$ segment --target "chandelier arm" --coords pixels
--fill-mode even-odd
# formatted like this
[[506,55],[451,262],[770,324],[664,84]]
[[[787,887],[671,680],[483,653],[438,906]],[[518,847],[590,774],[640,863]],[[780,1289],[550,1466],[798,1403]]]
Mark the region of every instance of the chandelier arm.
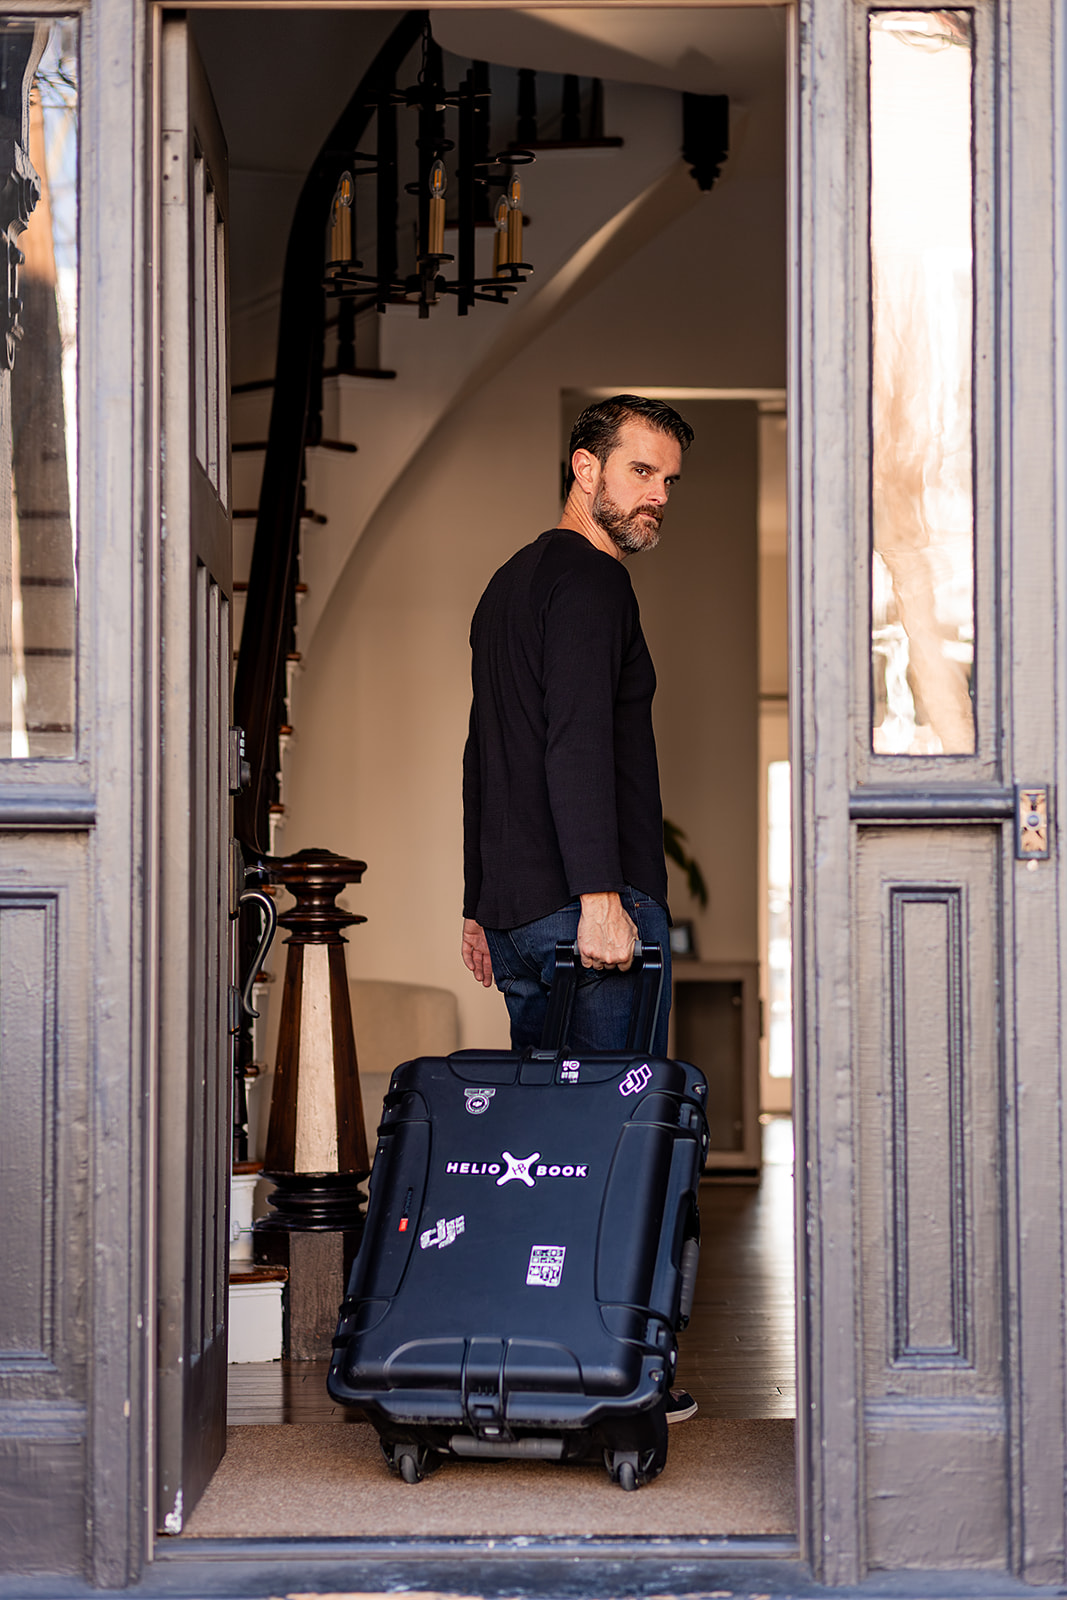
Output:
[[397,107],[393,99],[387,104],[379,104],[377,122],[378,146],[378,162],[376,192],[378,311],[383,312],[388,299],[388,291],[381,286],[391,284],[397,274],[397,233],[399,212]]
[[[504,305],[531,269],[524,262],[509,263],[508,254],[522,254],[521,199],[515,169],[536,160],[534,152],[517,146],[491,155],[488,107],[491,94],[489,67],[485,61],[473,61],[455,90],[444,83],[443,53],[433,37],[428,14],[421,35],[421,62],[416,82],[404,88],[380,87],[373,102],[378,114],[378,151],[375,157],[361,151],[348,157],[348,170],[377,177],[377,278],[372,280],[362,271],[353,230],[352,257],[346,263],[332,262],[323,286],[328,299],[367,299],[364,291],[375,287],[377,308],[382,311],[397,300],[417,305],[420,318],[426,318],[443,293],[455,294],[458,314],[467,315],[476,297]],[[415,143],[418,176],[403,189],[416,200],[415,270],[402,279],[399,272],[399,132],[395,108],[402,106],[417,113],[418,126]],[[495,251],[502,267],[490,279],[477,279],[476,228],[489,221],[489,188],[511,189],[505,249]],[[458,262],[456,281],[445,281],[439,269],[457,258],[442,248],[445,228],[444,192],[447,184],[443,157],[457,146],[446,137],[445,108],[457,111],[459,126],[455,192],[458,196]]]
[[459,108],[459,159],[458,166],[459,210],[458,315],[467,316],[474,299],[475,253],[475,70],[473,65],[468,71],[461,93]]

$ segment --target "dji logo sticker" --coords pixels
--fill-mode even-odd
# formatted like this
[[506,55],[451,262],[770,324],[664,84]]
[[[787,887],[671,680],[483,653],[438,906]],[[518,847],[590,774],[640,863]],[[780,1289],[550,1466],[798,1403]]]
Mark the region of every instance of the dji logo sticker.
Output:
[[435,1248],[443,1249],[455,1242],[456,1238],[465,1231],[465,1219],[462,1215],[451,1220],[439,1219],[434,1227],[423,1232],[420,1236],[420,1248],[424,1250]]
[[497,1186],[502,1186],[512,1180],[519,1180],[529,1187],[535,1187],[535,1180],[529,1170],[533,1163],[539,1159],[540,1152],[535,1152],[523,1160],[518,1160],[506,1151],[502,1151],[503,1158],[507,1164],[507,1171],[497,1179]]
[[495,1088],[480,1088],[468,1087],[464,1089],[465,1101],[465,1108],[468,1113],[474,1115],[479,1115],[484,1113],[488,1110],[490,1103],[496,1092]]
[[579,1082],[580,1068],[580,1062],[576,1060],[566,1059],[561,1062],[560,1073],[561,1082],[575,1083]]
[[651,1081],[652,1075],[651,1069],[647,1063],[637,1068],[632,1068],[619,1085],[619,1093],[624,1096],[629,1096],[641,1093]]

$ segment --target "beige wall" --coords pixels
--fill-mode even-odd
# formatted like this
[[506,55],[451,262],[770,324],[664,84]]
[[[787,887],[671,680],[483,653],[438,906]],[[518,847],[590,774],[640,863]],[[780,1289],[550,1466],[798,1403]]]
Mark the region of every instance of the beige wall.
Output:
[[689,849],[701,866],[710,892],[705,912],[690,896],[679,868],[670,867],[671,912],[694,922],[698,955],[705,960],[757,960],[757,840],[758,681],[757,670],[757,409],[754,402],[678,402],[697,434],[666,517],[660,548],[630,566],[658,679],[655,720],[664,814],[686,831]]
[[788,634],[787,627],[788,606],[786,417],[783,409],[769,409],[760,418],[760,493],[758,513],[760,558],[760,656],[759,679],[761,696],[781,701],[787,696],[789,687]]
[[[631,560],[629,570],[641,605],[642,623],[658,673],[654,714],[664,814],[687,834],[686,849],[697,859],[709,889],[707,909],[691,898],[682,869],[668,864],[672,915],[693,922],[697,955],[704,960],[757,959],[758,739],[759,428],[761,420],[755,402],[679,399],[675,402],[695,431],[695,440],[684,460],[682,481],[672,496],[659,548],[650,557]],[[564,455],[572,421],[592,396],[579,393],[563,397],[561,443]]]
[[[480,990],[460,965],[461,849],[460,764],[469,704],[468,620],[495,566],[558,517],[560,394],[565,389],[632,386],[779,387],[785,382],[781,190],[770,184],[763,194],[725,185],[662,233],[445,418],[375,515],[329,600],[296,695],[297,744],[288,772],[287,852],[314,842],[368,860],[365,882],[349,898],[370,920],[350,935],[351,976],[418,981],[453,989],[459,995],[464,1042],[506,1044],[506,1014],[497,994]],[[684,489],[698,510],[671,511],[662,546],[637,580],[665,692],[657,708],[667,806],[688,833],[712,884],[713,905],[699,927],[703,955],[755,955],[756,427],[754,407],[700,404],[704,458],[694,450]],[[696,659],[686,655],[686,639],[700,641]]]

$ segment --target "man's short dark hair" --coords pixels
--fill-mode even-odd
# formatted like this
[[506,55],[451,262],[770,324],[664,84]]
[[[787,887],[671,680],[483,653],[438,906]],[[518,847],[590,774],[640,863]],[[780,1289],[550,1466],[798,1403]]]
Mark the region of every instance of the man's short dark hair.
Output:
[[575,479],[572,465],[574,452],[579,449],[588,450],[603,466],[616,446],[622,425],[634,420],[674,438],[684,453],[695,438],[693,430],[677,411],[662,401],[629,394],[620,394],[593,404],[581,412],[573,427],[569,446],[565,493],[569,493]]

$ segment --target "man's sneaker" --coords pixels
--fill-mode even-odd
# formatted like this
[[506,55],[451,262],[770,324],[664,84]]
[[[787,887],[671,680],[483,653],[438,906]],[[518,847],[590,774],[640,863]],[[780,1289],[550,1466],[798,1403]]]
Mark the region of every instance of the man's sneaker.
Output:
[[668,1424],[678,1423],[689,1419],[696,1413],[698,1408],[697,1403],[688,1392],[682,1389],[674,1389],[669,1392],[666,1408],[666,1420]]

